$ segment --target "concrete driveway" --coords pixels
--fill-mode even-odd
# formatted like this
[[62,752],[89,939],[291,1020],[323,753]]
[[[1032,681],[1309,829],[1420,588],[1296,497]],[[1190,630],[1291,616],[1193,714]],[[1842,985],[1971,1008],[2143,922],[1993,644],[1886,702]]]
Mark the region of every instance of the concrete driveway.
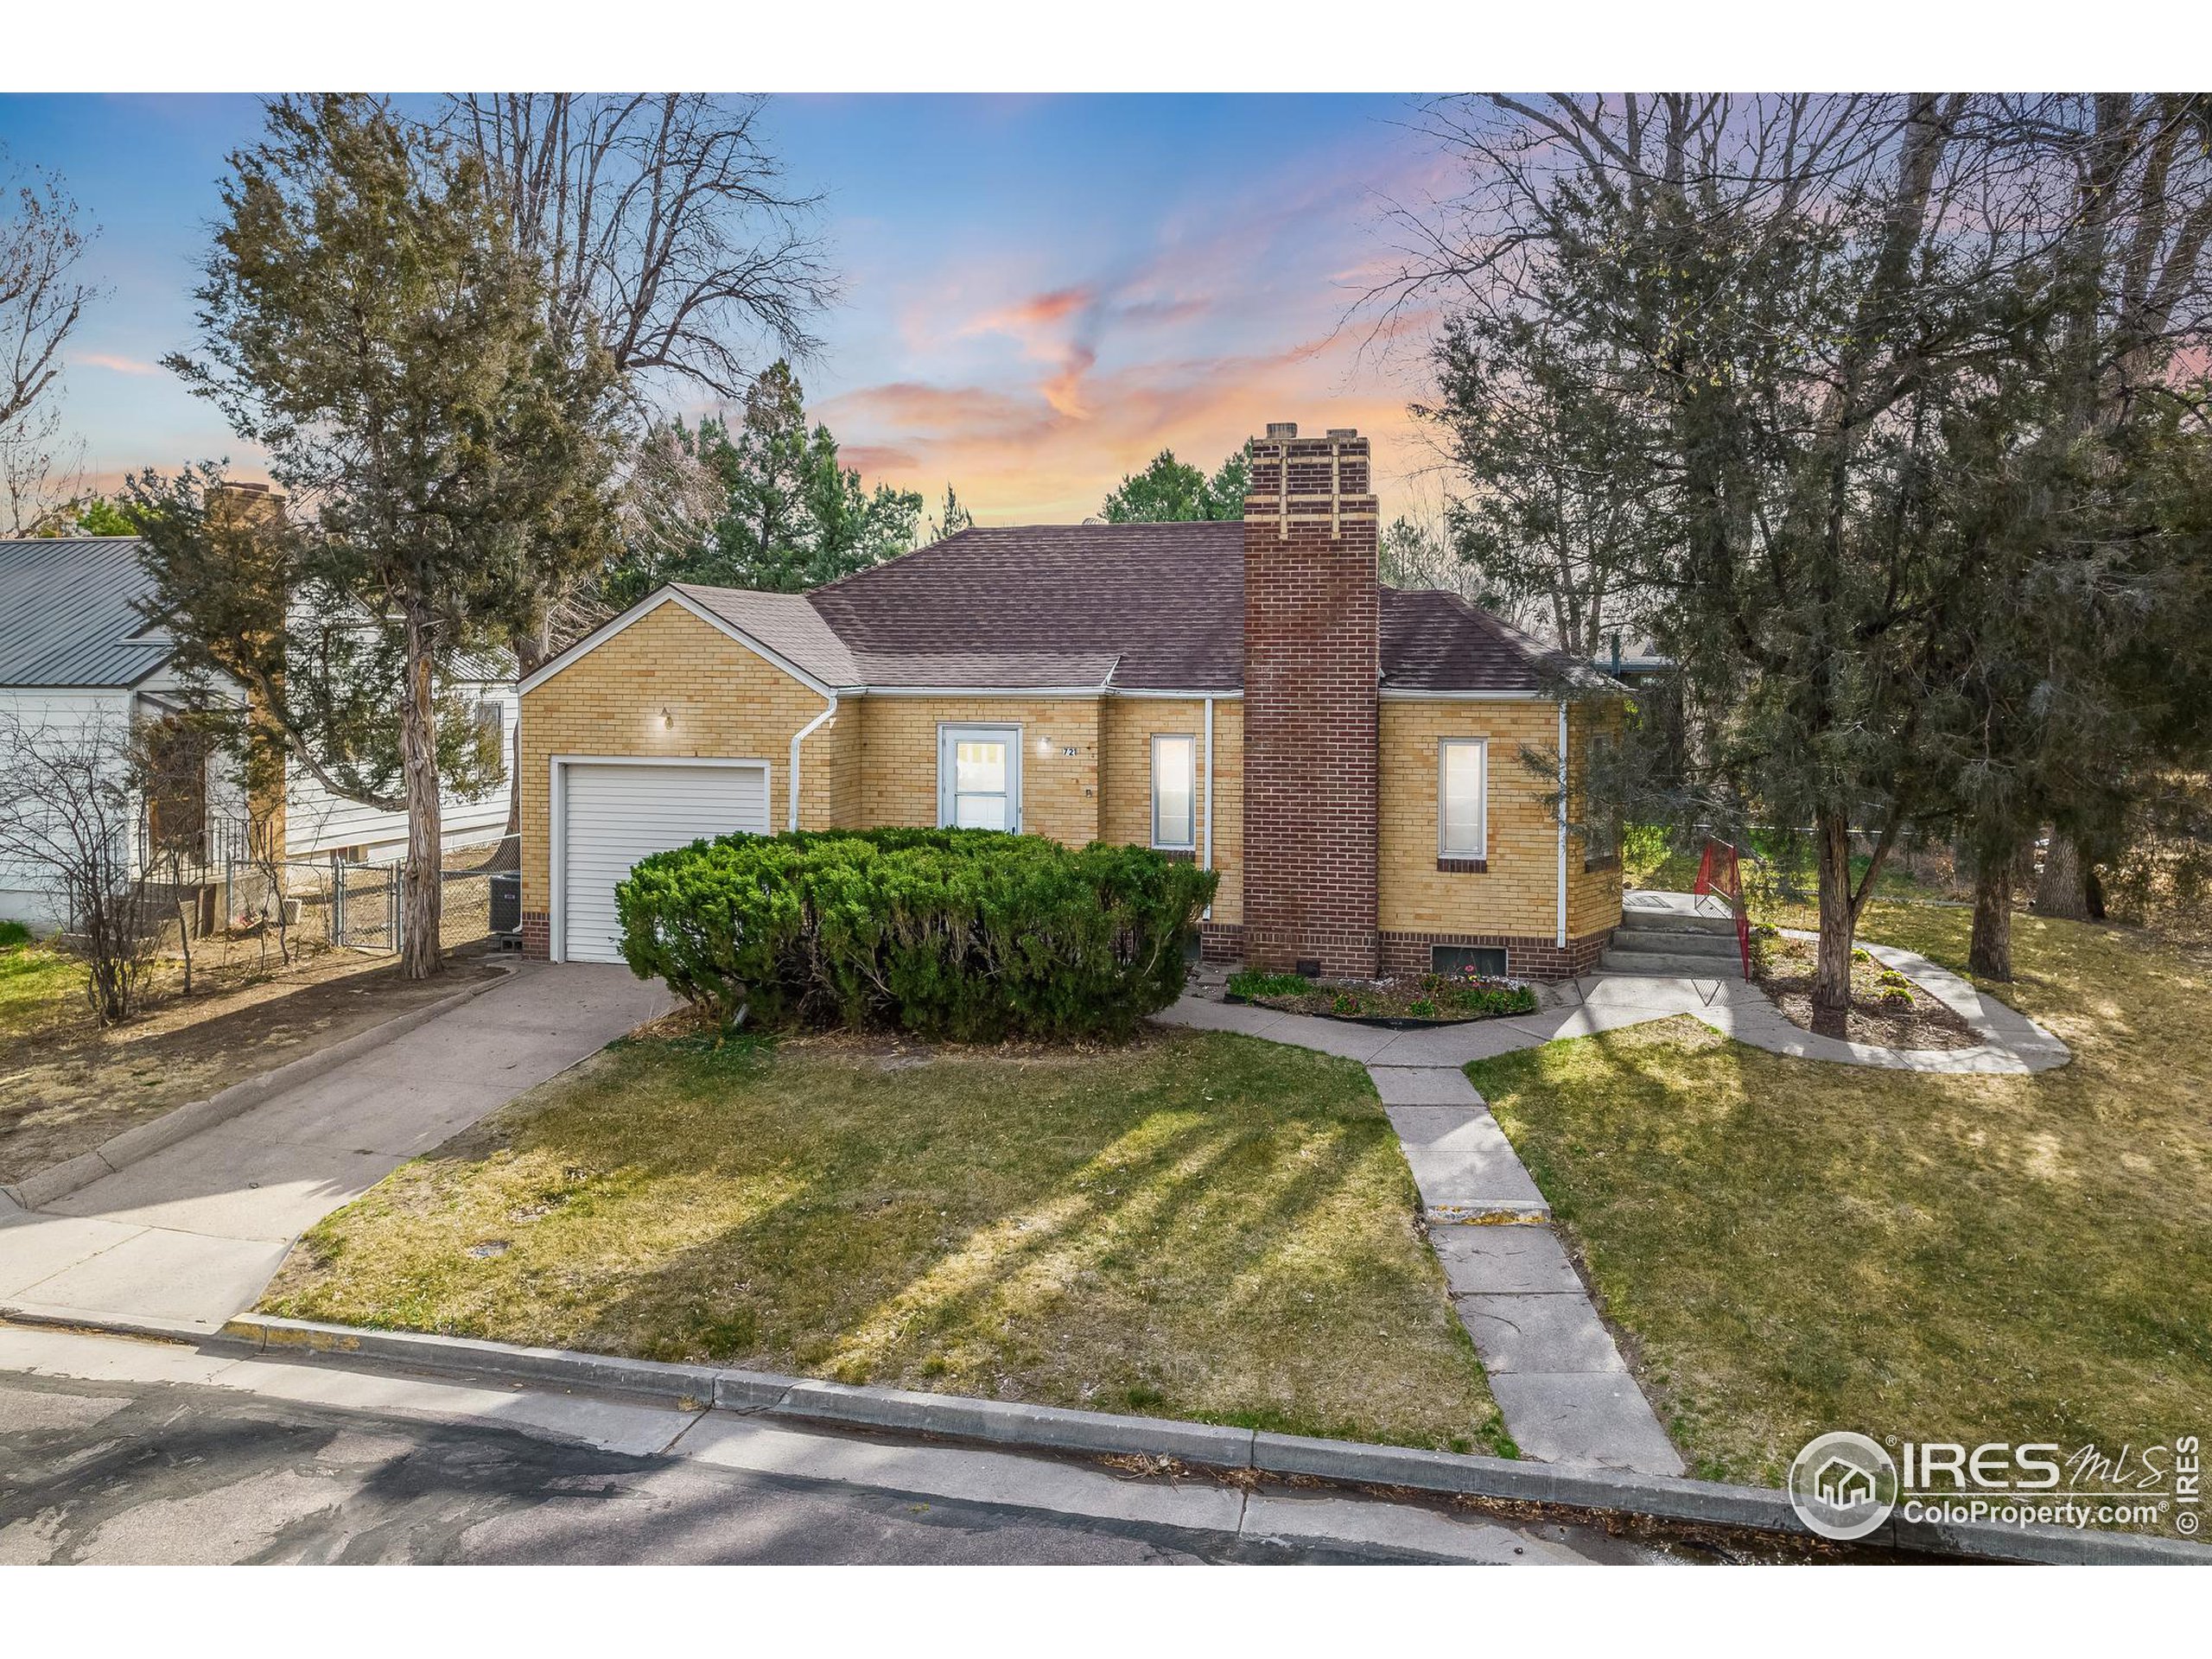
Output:
[[34,1313],[212,1331],[252,1303],[302,1230],[369,1189],[396,1167],[673,1005],[664,986],[639,981],[620,966],[527,966],[510,982],[301,1086],[30,1213],[0,1221],[0,1305]]

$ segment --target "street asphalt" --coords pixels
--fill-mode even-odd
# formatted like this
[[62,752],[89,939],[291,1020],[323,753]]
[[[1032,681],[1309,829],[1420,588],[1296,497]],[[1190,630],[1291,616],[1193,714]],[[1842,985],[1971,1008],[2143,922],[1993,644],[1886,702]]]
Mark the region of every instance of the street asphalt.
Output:
[[728,1412],[683,1413],[585,1396],[474,1390],[368,1369],[229,1360],[174,1344],[0,1326],[0,1565],[51,1562],[1032,1563],[1457,1561],[1509,1565],[1657,1560],[1653,1549],[1589,1528],[1510,1519],[1341,1494],[1162,1478],[1086,1463],[880,1438],[800,1432]]

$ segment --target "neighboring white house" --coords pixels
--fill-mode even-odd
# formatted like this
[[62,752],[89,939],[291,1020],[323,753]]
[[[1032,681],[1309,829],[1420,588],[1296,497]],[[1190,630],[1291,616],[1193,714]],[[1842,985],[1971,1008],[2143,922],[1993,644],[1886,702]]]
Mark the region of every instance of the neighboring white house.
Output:
[[[0,721],[66,739],[99,728],[121,734],[181,709],[184,690],[172,667],[173,646],[164,636],[146,631],[135,603],[150,590],[135,537],[0,540]],[[284,852],[289,858],[310,859],[334,851],[372,861],[402,856],[406,829],[404,816],[334,797],[295,767],[287,773]],[[475,801],[447,796],[442,827],[448,847],[496,840],[506,827],[510,792],[504,784]],[[60,920],[41,872],[0,868],[0,917],[50,927]],[[243,788],[235,768],[218,759],[207,768],[203,821],[210,826],[243,825],[246,816]],[[504,769],[512,777],[517,701],[512,682],[486,680],[459,687],[479,703],[481,719],[500,724]]]

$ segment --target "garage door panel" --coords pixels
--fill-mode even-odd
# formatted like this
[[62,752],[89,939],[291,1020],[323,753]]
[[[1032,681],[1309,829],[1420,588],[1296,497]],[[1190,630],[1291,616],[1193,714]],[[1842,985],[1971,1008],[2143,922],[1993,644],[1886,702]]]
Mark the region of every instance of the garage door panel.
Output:
[[573,961],[620,961],[619,930],[613,890],[641,858],[696,840],[734,832],[764,834],[770,829],[766,766],[613,765],[577,762],[565,766],[563,785],[563,956]]

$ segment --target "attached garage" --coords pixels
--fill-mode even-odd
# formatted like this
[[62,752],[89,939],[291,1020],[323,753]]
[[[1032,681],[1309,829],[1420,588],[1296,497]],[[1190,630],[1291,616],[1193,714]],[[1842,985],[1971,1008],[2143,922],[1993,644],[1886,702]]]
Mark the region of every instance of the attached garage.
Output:
[[770,830],[768,765],[764,760],[686,760],[556,757],[553,764],[552,953],[556,959],[580,962],[620,962],[614,887],[639,860],[651,854],[688,844],[695,839],[736,832],[764,834]]

